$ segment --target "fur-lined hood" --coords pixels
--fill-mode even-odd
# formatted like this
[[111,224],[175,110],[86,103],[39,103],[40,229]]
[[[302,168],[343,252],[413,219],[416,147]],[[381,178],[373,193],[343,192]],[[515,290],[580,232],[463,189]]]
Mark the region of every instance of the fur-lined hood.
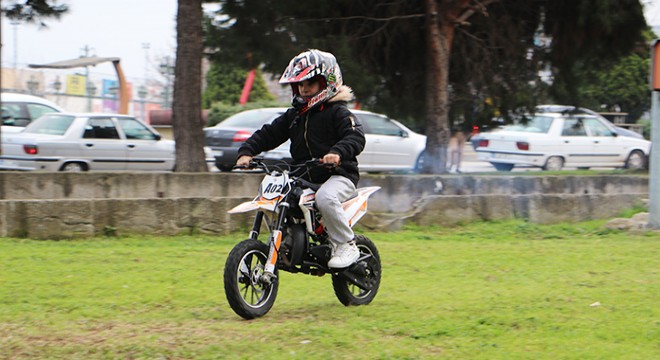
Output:
[[337,102],[342,101],[349,102],[353,100],[354,100],[354,96],[353,91],[350,87],[345,85],[341,85],[338,90],[338,93],[327,101],[330,102]]

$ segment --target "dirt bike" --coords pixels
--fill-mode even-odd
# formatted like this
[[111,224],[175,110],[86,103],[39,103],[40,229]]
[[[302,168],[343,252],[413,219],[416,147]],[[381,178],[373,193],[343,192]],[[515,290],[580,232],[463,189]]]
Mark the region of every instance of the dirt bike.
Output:
[[[344,306],[369,304],[377,294],[381,278],[381,265],[379,253],[373,242],[363,235],[355,235],[355,242],[361,253],[357,262],[344,269],[331,269],[327,264],[332,255],[332,248],[320,214],[315,205],[315,193],[320,186],[302,178],[313,166],[325,166],[316,159],[308,161],[300,165],[274,166],[270,167],[255,157],[248,167],[265,171],[266,175],[260,185],[258,196],[251,201],[243,203],[227,211],[231,214],[257,211],[248,239],[237,244],[228,255],[224,271],[224,286],[227,299],[234,312],[247,320],[263,316],[273,307],[278,291],[278,271],[283,271],[321,276],[331,274],[335,295]],[[351,228],[366,214],[368,197],[381,187],[367,187],[357,189],[356,194],[342,205]],[[258,240],[263,223],[270,235],[266,243]]]

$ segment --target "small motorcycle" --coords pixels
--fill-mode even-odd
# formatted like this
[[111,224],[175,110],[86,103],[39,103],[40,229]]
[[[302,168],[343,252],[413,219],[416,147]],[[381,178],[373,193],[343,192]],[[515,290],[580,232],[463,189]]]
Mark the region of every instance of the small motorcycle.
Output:
[[[332,254],[332,246],[323,225],[323,220],[315,204],[315,192],[321,186],[307,181],[301,177],[314,166],[326,166],[316,159],[297,165],[275,166],[271,168],[255,157],[248,168],[265,170],[266,175],[261,183],[258,196],[253,200],[239,205],[228,211],[232,214],[257,211],[248,239],[237,244],[228,255],[224,271],[224,288],[229,305],[238,315],[246,319],[253,319],[265,315],[274,304],[278,291],[278,270],[320,276],[331,274],[334,293],[344,306],[369,304],[377,294],[381,278],[381,265],[379,253],[373,242],[363,235],[356,235],[355,240],[360,253],[359,261],[344,269],[330,269],[327,264]],[[367,187],[358,189],[353,197],[343,203],[346,218],[352,228],[366,213],[368,197],[381,187]],[[258,240],[263,223],[270,234],[267,243]]]

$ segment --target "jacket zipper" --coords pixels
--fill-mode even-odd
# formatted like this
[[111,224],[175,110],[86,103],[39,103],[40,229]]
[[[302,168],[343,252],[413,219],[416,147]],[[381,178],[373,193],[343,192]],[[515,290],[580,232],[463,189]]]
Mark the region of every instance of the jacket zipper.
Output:
[[304,138],[306,146],[308,150],[309,156],[310,154],[310,159],[313,159],[314,157],[312,154],[311,149],[308,142],[307,134],[309,118],[309,113],[308,111],[305,115],[305,123]]

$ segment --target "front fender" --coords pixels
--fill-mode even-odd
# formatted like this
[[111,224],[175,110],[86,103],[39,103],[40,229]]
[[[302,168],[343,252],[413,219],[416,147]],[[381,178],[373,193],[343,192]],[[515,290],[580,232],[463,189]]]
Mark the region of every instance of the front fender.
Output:
[[257,199],[247,202],[242,203],[227,211],[230,214],[243,213],[258,210],[272,211],[271,212],[275,211],[277,204],[283,197],[278,197],[272,200],[262,199]]

